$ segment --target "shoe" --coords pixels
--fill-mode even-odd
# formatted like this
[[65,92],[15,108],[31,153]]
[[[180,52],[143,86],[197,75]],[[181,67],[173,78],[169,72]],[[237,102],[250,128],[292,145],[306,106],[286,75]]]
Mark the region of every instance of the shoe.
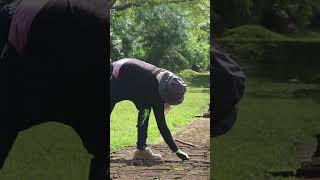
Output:
[[150,148],[146,148],[143,150],[136,150],[134,153],[133,159],[138,160],[161,160],[162,156],[159,154],[157,154],[153,153],[151,149]]
[[205,113],[204,112],[203,118],[210,118],[210,111],[209,111]]

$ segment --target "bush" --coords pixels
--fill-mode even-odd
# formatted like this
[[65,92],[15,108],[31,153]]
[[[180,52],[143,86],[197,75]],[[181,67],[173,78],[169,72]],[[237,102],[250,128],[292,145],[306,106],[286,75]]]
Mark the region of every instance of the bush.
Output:
[[248,65],[248,69],[245,70],[249,73],[255,73],[269,78],[286,79],[295,78],[307,82],[312,82],[315,77],[319,77],[320,55],[318,52],[320,48],[320,41],[314,40],[315,41],[309,40],[278,39],[262,40],[246,40],[248,41],[231,39],[222,39],[217,42],[224,47],[233,55],[234,55],[240,64],[245,67]]
[[286,39],[287,37],[278,33],[276,33],[262,27],[263,26],[251,25],[246,25],[242,26],[227,30],[224,35],[224,38],[227,39],[246,39],[244,40],[253,39],[265,40],[274,39]]
[[181,71],[178,75],[186,82],[188,86],[195,87],[202,87],[209,88],[210,86],[210,73],[199,73],[190,69],[186,69],[186,70]]

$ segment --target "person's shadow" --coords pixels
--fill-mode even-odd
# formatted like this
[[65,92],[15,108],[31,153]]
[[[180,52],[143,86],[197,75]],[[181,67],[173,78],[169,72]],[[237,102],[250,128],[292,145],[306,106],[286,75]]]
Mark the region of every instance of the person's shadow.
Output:
[[110,161],[111,165],[113,163],[122,164],[126,164],[128,166],[144,166],[151,167],[151,166],[164,164],[164,161],[160,160],[137,160],[121,158],[117,158],[119,159],[111,159]]

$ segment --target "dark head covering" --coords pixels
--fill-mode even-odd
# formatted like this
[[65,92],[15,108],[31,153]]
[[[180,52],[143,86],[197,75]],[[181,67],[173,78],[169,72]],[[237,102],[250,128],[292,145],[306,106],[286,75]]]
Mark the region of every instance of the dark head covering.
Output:
[[185,95],[187,85],[186,84],[181,78],[172,73],[168,71],[165,71],[161,73],[157,77],[159,81],[159,93],[162,99],[167,103],[171,105],[177,105],[182,103],[184,99],[184,93]]

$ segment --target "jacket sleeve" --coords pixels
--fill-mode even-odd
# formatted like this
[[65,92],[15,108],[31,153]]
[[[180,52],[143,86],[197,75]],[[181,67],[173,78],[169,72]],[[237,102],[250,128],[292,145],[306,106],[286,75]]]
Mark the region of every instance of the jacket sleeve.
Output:
[[167,144],[171,150],[172,152],[176,152],[178,149],[178,148],[174,140],[173,139],[172,135],[168,127],[167,126],[164,114],[164,105],[162,104],[160,104],[153,107],[154,113],[156,120],[158,128],[164,140]]

